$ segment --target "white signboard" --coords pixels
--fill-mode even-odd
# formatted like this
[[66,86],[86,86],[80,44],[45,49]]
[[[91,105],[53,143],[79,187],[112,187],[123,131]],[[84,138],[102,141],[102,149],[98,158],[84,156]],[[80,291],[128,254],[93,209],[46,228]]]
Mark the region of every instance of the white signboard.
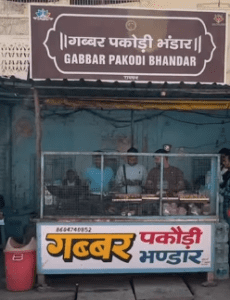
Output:
[[213,251],[212,232],[212,225],[204,224],[164,224],[128,223],[124,224],[102,223],[98,224],[92,223],[57,223],[53,224],[49,223],[41,223],[37,225],[38,253],[38,272],[46,274],[69,273],[125,273],[141,272],[145,273],[174,272],[204,272],[213,270],[213,262],[212,255]]

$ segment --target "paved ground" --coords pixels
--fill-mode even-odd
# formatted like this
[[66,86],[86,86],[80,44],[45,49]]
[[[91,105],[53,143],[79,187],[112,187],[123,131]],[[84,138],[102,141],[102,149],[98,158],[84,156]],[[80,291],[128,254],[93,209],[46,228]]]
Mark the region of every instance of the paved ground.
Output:
[[71,300],[76,300],[76,284],[78,284],[78,295],[77,300],[102,300],[106,299],[111,300],[161,300],[188,300],[192,299],[197,300],[230,300],[230,279],[218,281],[216,287],[205,287],[201,284],[206,281],[206,274],[202,273],[161,275],[103,275],[52,275],[46,276],[46,282],[49,288],[48,289],[36,288],[36,287],[29,291],[23,292],[14,292],[6,290],[6,282],[4,270],[4,261],[2,253],[0,251],[0,300]]

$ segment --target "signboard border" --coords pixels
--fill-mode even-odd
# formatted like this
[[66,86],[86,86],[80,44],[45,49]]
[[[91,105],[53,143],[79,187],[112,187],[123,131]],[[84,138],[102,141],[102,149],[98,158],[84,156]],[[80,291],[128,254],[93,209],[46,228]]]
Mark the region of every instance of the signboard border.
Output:
[[[157,11],[184,12],[195,12],[200,13],[204,12],[213,13],[221,13],[225,15],[225,40],[224,59],[223,82],[216,81],[217,84],[225,85],[227,76],[226,72],[227,68],[227,52],[228,22],[228,15],[227,11],[221,10],[200,10],[192,9],[188,10],[182,9],[162,9]],[[32,43],[31,22],[31,7],[38,7],[42,6],[51,7],[55,7],[47,3],[43,4],[39,3],[29,5],[29,10],[28,8],[29,16],[29,35],[31,52],[30,61],[30,76],[32,73]],[[112,9],[129,10],[127,9],[136,10],[147,10],[147,11],[151,10],[156,11],[156,9],[155,8],[137,7],[128,6],[120,7],[116,6],[110,7],[105,5],[106,6],[91,6],[90,5],[90,9]],[[155,83],[164,83],[166,80],[135,80],[135,82],[140,83],[146,83],[150,82]],[[102,81],[107,82],[113,82],[118,81],[124,83],[130,83],[132,80],[102,79]],[[154,76],[197,76],[197,74],[195,75],[184,74],[180,75],[159,74],[155,74]],[[167,83],[175,84],[180,82],[183,80],[167,80]],[[78,5],[73,7],[85,8],[89,8],[89,6],[85,5]],[[90,82],[95,82],[99,79],[84,79],[85,81]],[[183,81],[184,82],[190,84],[195,84],[199,81]],[[213,82],[200,81],[198,82],[202,84],[213,84]],[[32,78],[36,81],[46,80],[48,78]],[[65,78],[50,78],[50,79],[59,81],[63,81]],[[78,81],[81,79],[76,79],[68,78],[68,81]],[[63,7],[69,8],[71,5],[61,5],[57,7]],[[103,74],[104,72],[98,72],[96,73],[92,72],[92,74]],[[138,75],[153,76],[151,75],[142,73]],[[80,72],[80,74],[91,74],[87,72]],[[124,73],[128,76],[133,76],[133,73],[128,74]],[[118,74],[112,73],[112,75],[122,75]],[[71,73],[72,74],[79,74],[77,73]],[[142,18],[145,16],[141,16]],[[108,74],[108,72],[104,73]],[[105,17],[105,15],[102,16]],[[206,66],[206,60],[205,63]]]
[[[64,222],[58,223],[43,222],[36,224],[37,232],[37,273],[40,274],[103,274],[117,274],[124,273],[124,269],[110,269],[112,268],[90,269],[85,270],[83,269],[44,269],[42,266],[42,249],[41,232],[42,226],[74,226],[78,225],[83,226],[120,226],[128,226],[128,228],[135,226],[142,226],[155,225],[159,226],[164,225],[190,225],[192,226],[197,224],[195,223],[191,222],[159,223],[152,223],[148,222],[144,223],[139,222],[127,223],[106,223],[100,222],[94,223],[90,222],[72,223],[62,223]],[[125,274],[136,273],[141,273],[145,274],[150,273],[182,273],[205,272],[213,272],[214,270],[215,249],[214,244],[214,239],[215,225],[211,223],[203,223],[199,222],[199,225],[207,225],[211,226],[211,243],[210,247],[211,253],[211,267],[193,268],[174,268],[170,269],[166,268],[153,268],[149,269],[141,268],[129,268],[125,269]]]

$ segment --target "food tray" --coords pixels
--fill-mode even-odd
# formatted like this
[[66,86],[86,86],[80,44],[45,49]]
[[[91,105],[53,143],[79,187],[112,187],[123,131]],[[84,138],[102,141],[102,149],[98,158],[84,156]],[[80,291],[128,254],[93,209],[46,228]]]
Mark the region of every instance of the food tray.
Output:
[[112,199],[112,202],[140,202],[143,200],[140,198],[116,198]]
[[207,197],[205,196],[195,195],[197,194],[192,194],[190,195],[183,195],[179,196],[179,200],[182,201],[208,201],[211,200]]
[[180,199],[177,197],[162,197],[162,200],[172,201],[176,201]]
[[138,202],[142,201],[142,198],[140,194],[115,194],[112,199],[112,202]]
[[142,200],[159,200],[159,196],[158,196],[154,194],[144,194],[140,197],[142,197]]
[[[158,195],[152,194],[153,195],[149,194],[145,194],[147,195],[142,195],[142,200],[159,200],[160,198]],[[177,197],[164,196],[163,195],[162,200],[172,201],[176,201],[180,199]]]

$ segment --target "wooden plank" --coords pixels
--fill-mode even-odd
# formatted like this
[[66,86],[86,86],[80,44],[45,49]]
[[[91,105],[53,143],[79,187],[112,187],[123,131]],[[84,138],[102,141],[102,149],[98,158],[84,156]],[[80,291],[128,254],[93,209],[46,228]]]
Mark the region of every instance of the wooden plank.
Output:
[[114,281],[105,278],[102,280],[79,283],[78,293],[77,300],[111,300],[135,300],[135,299],[130,282],[127,280],[119,281],[115,279]]
[[134,289],[136,297],[136,300],[190,300],[194,299],[194,297],[182,279],[178,276],[167,276],[158,276],[142,278],[134,278],[133,281]]

